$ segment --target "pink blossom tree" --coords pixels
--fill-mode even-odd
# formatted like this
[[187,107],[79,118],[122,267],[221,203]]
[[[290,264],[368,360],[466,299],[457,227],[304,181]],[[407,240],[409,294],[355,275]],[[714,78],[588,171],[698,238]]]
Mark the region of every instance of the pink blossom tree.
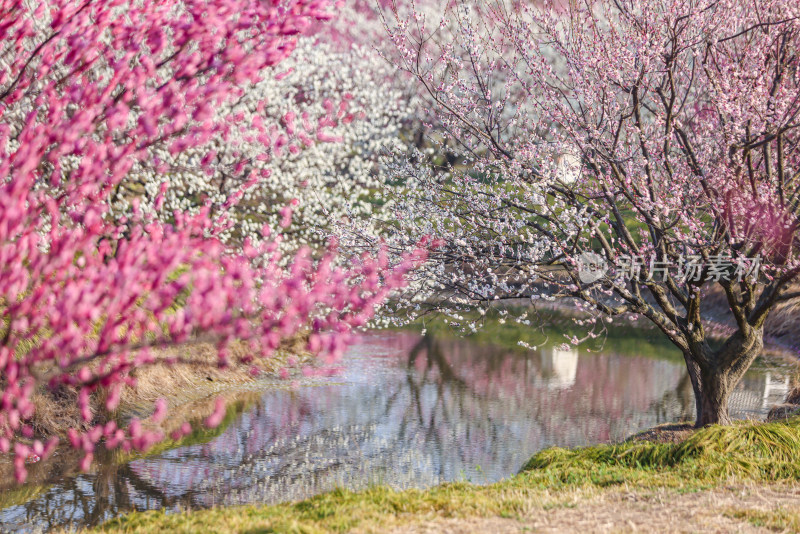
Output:
[[[431,17],[416,11],[388,17],[390,35],[402,58],[398,66],[415,76],[428,93],[442,126],[435,134],[449,143],[453,164],[444,168],[421,164],[424,155],[414,154],[398,163],[396,174],[407,184],[396,205],[394,245],[399,251],[418,236],[429,233],[445,241],[425,269],[411,308],[432,296],[447,297],[441,307],[457,314],[461,306],[513,298],[574,299],[599,325],[615,316],[642,317],[653,323],[684,355],[695,393],[697,426],[729,422],[727,406],[731,392],[762,349],[765,319],[778,304],[797,298],[800,179],[800,6],[792,0],[579,0],[575,2],[452,2],[443,16]],[[703,295],[715,287],[726,296],[733,332],[722,340],[710,339]]]
[[[142,169],[161,169],[166,158],[232,137],[240,126],[252,133],[253,124],[239,125],[234,117],[221,118],[217,110],[231,105],[247,87],[277,73],[276,66],[291,54],[298,35],[332,15],[328,0],[191,0],[156,2],[50,0],[46,3],[8,0],[0,2],[0,230],[0,452],[13,452],[18,480],[25,480],[25,459],[29,454],[48,455],[58,440],[39,441],[29,422],[36,408],[31,397],[38,388],[72,387],[79,391],[79,403],[86,426],[69,431],[70,444],[85,451],[82,468],[89,467],[96,446],[144,449],[163,437],[135,419],[122,429],[113,420],[98,426],[91,417],[90,396],[102,387],[109,411],[117,405],[122,387],[135,384],[128,372],[154,362],[156,349],[201,338],[217,345],[221,367],[229,362],[228,348],[233,339],[248,342],[253,358],[270,356],[283,340],[310,326],[309,351],[335,356],[341,351],[351,328],[363,325],[390,290],[404,284],[404,273],[425,255],[418,249],[394,264],[386,254],[360,257],[346,269],[334,266],[334,248],[315,262],[306,248],[286,262],[278,251],[280,238],[244,241],[238,250],[226,246],[218,237],[231,221],[211,215],[212,205],[191,213],[174,211],[169,221],[161,220],[133,199],[129,216],[110,216],[109,207],[118,188]],[[239,193],[258,181],[259,175],[243,166],[233,170],[242,184]],[[266,152],[282,141],[280,133],[268,129],[258,135]],[[212,173],[215,158],[210,148],[198,164]],[[225,409],[221,404],[206,424],[219,424]],[[170,185],[166,176],[155,203],[159,207]],[[152,418],[164,418],[164,402],[158,402]],[[292,207],[285,207],[282,224],[289,224]],[[271,228],[263,227],[263,238],[271,236]]]

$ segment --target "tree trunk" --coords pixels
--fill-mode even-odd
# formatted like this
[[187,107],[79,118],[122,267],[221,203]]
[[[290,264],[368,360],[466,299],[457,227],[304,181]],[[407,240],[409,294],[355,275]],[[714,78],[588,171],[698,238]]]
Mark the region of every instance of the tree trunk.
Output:
[[702,391],[698,403],[698,412],[695,424],[697,428],[713,424],[730,424],[731,421],[728,412],[728,404],[731,392],[736,385],[731,386],[731,381],[727,373],[719,370],[715,372],[701,373],[702,381]]
[[763,332],[759,329],[751,329],[746,332],[735,332],[718,350],[711,350],[705,342],[693,345],[692,349],[684,354],[695,397],[696,413],[695,426],[698,428],[713,424],[729,424],[731,420],[728,412],[730,395],[744,374],[763,349]]
[[688,373],[692,387],[695,404],[695,422],[700,421],[702,417],[702,386],[700,374],[700,368],[694,357],[691,353],[684,353],[684,356]]

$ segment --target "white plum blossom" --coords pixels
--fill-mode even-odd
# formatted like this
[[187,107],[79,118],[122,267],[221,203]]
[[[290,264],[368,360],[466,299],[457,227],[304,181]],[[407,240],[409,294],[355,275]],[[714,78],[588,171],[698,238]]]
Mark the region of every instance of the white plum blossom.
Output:
[[[119,216],[129,213],[133,197],[142,201],[141,209],[157,211],[167,221],[174,210],[191,211],[209,203],[228,226],[220,235],[229,240],[260,239],[263,226],[282,230],[281,246],[288,251],[303,245],[319,246],[330,236],[332,225],[356,220],[368,222],[383,218],[384,190],[391,175],[381,160],[388,154],[404,151],[413,140],[413,128],[418,128],[420,103],[412,84],[398,84],[395,70],[370,41],[369,27],[375,36],[381,25],[374,12],[369,17],[352,9],[341,14],[329,37],[317,35],[300,39],[292,55],[280,64],[274,74],[249,87],[231,108],[218,111],[232,123],[228,138],[214,138],[201,150],[187,150],[173,157],[166,148],[154,148],[163,168],[137,168],[115,198],[114,209]],[[281,139],[272,152],[265,152],[263,138],[266,134]],[[359,25],[353,20],[366,22],[358,43],[353,35],[343,35]],[[201,161],[211,151],[217,156],[215,162]]]

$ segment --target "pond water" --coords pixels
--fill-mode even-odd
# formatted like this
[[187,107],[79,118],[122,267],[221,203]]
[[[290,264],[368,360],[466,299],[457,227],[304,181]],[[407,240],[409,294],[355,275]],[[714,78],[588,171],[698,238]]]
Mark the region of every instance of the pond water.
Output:
[[[251,389],[226,427],[208,442],[184,446],[132,461],[101,460],[86,474],[64,473],[14,491],[17,496],[0,511],[0,531],[38,531],[60,526],[92,525],[128,511],[164,508],[169,510],[249,503],[270,503],[299,499],[339,487],[358,489],[373,484],[386,484],[397,488],[424,487],[447,481],[493,482],[514,474],[534,452],[555,445],[567,447],[619,440],[658,423],[692,418],[694,406],[691,388],[682,360],[672,351],[627,343],[623,352],[609,343],[601,352],[552,348],[524,351],[488,345],[461,338],[438,338],[403,332],[368,333],[341,360],[341,373],[330,378],[308,380],[296,385],[262,383]],[[750,371],[736,391],[730,410],[736,418],[761,416],[789,390],[788,373],[764,366]],[[47,462],[66,462],[56,456]]]

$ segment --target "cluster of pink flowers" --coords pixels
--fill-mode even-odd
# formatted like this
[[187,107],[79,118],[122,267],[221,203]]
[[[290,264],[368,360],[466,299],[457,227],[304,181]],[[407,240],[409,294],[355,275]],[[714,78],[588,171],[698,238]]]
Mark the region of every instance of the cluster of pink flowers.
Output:
[[[201,334],[218,345],[221,366],[226,366],[230,341],[248,340],[253,358],[270,356],[283,340],[310,326],[309,349],[334,356],[340,353],[351,329],[363,325],[390,290],[404,285],[404,274],[425,257],[420,247],[396,263],[383,254],[358,258],[348,268],[336,267],[334,247],[316,261],[306,248],[287,261],[279,252],[279,237],[270,239],[270,227],[263,227],[263,241],[247,240],[235,251],[218,239],[227,222],[212,217],[212,205],[191,213],[175,211],[169,221],[158,218],[132,198],[130,216],[109,216],[109,206],[122,187],[136,179],[136,168],[161,169],[160,153],[177,154],[227,138],[238,126],[234,120],[221,120],[216,110],[241,96],[248,85],[280,72],[275,67],[292,53],[297,37],[331,16],[333,6],[326,0],[243,1],[229,0],[36,2],[4,0],[0,3],[0,189],[0,452],[14,452],[19,481],[26,479],[25,458],[48,456],[58,440],[38,441],[29,422],[36,409],[31,399],[37,388],[69,386],[78,389],[82,417],[91,424],[90,396],[101,387],[108,391],[106,407],[114,410],[134,368],[152,363],[157,348],[183,343]],[[87,469],[96,446],[144,449],[163,437],[134,420],[124,429],[112,422],[69,432],[70,443],[86,452],[82,466]],[[259,137],[268,153],[284,138],[279,134]],[[209,153],[197,165],[211,173],[215,158]],[[221,421],[222,406],[206,422],[213,426]],[[166,405],[159,403],[153,418],[162,419]],[[246,174],[240,182],[252,185],[259,176]],[[158,195],[163,196],[169,188],[166,177]]]
[[[452,315],[464,303],[489,303],[502,299],[575,298],[600,321],[615,316],[647,318],[686,355],[696,395],[698,425],[727,421],[726,397],[761,350],[765,318],[778,304],[800,298],[796,285],[800,277],[800,96],[800,6],[793,0],[623,0],[610,2],[520,2],[456,0],[436,15],[417,7],[405,13],[395,7],[386,24],[399,69],[412,74],[431,97],[442,151],[448,153],[449,165],[421,165],[426,155],[414,153],[396,165],[405,187],[392,207],[403,231],[394,233],[392,247],[400,251],[418,235],[431,235],[445,241],[420,278],[420,287],[436,295]],[[712,290],[723,292],[738,330],[717,351],[704,334],[701,295]],[[707,267],[693,280],[670,276],[656,282],[649,264],[632,280],[622,276],[627,258],[652,257],[658,265],[678,263],[682,257],[702,257]],[[726,281],[709,270],[709,258],[722,256],[750,268],[757,260],[763,267],[752,280],[739,280],[731,266]],[[588,282],[579,274],[587,252],[610,268]],[[423,292],[407,308],[420,308]]]

